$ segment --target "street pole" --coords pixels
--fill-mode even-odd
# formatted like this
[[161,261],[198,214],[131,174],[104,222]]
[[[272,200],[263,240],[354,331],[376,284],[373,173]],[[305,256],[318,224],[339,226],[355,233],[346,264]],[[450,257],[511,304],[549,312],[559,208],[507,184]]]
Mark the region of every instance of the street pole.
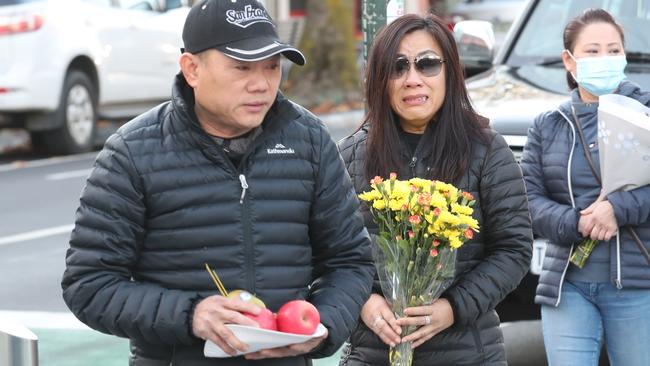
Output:
[[0,365],[5,366],[38,366],[38,350],[37,346],[38,340],[37,336],[30,330],[20,324],[16,323],[10,319],[0,317]]
[[363,38],[363,51],[364,61],[367,62],[369,50],[375,35],[380,28],[389,23],[398,17],[404,14],[405,10],[405,0],[363,0],[361,14]]

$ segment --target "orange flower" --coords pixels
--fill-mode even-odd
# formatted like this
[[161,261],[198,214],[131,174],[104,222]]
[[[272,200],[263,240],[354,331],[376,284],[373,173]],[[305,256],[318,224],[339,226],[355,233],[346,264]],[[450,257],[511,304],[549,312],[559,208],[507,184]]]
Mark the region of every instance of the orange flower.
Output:
[[401,210],[403,211],[407,211],[408,209],[408,205],[404,204],[403,206],[402,204]]
[[474,234],[472,230],[472,229],[469,228],[464,231],[464,236],[468,239],[472,239]]
[[433,210],[433,215],[435,216],[439,216],[441,213],[441,209],[437,207]]
[[370,180],[371,185],[372,184],[376,184],[375,185],[380,183],[384,181],[383,180],[380,176],[375,176],[374,178]]
[[417,225],[421,223],[421,217],[418,215],[413,215],[408,218],[410,219],[408,219],[411,224]]
[[431,257],[436,257],[438,254],[438,250],[436,249],[431,249],[430,252]]
[[432,242],[432,244],[435,248],[436,247],[440,245],[440,241],[438,239],[434,239]]
[[391,172],[389,176],[390,176],[390,180],[394,180],[393,181],[397,179],[397,174],[395,172]]
[[469,201],[470,201],[474,200],[474,196],[471,193],[467,192],[463,192],[461,193],[463,197]]
[[409,237],[409,238],[413,238],[415,235],[413,231],[409,230],[407,233]]
[[418,196],[418,202],[420,205],[427,206],[430,204],[431,200],[431,194],[427,192],[424,192]]

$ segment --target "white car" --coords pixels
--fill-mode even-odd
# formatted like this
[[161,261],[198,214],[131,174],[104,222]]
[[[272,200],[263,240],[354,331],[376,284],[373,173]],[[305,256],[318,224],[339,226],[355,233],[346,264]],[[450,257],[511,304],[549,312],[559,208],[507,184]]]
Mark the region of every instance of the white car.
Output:
[[125,119],[136,115],[169,98],[174,75],[179,71],[178,60],[180,53],[182,27],[189,8],[181,0],[0,0],[0,107],[0,126],[14,126],[26,128],[30,132],[34,146],[56,153],[77,153],[92,149],[97,119]]
[[457,22],[461,20],[482,20],[489,21],[493,23],[497,32],[503,32],[507,31],[509,27],[517,18],[522,12],[527,3],[527,0],[463,0],[453,7],[451,12],[454,19]]

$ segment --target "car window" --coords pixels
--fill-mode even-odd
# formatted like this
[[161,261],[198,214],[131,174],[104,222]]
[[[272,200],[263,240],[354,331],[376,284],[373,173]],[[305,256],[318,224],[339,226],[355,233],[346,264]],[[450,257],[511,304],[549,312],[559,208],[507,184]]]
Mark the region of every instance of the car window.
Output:
[[[572,18],[582,13],[584,9],[599,7],[604,9],[611,13],[623,27],[625,32],[625,49],[628,54],[633,52],[646,53],[650,50],[650,39],[647,35],[647,31],[650,27],[650,0],[540,0],[537,5],[519,37],[513,50],[508,59],[508,64],[515,66],[548,62],[550,60],[559,60],[562,49],[562,32],[565,25]],[[545,32],[539,32],[542,28]]]
[[165,9],[168,10],[178,8],[183,6],[183,4],[181,0],[166,0],[165,3]]

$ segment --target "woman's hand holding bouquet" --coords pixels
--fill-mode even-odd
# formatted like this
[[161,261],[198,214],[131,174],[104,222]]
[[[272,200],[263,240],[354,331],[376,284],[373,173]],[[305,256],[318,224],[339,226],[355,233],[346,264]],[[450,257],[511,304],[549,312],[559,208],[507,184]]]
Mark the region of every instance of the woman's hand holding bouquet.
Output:
[[609,241],[618,231],[618,226],[612,205],[601,195],[597,200],[588,207],[580,212],[581,215],[578,224],[578,230],[585,238],[581,243],[576,246],[570,257],[570,262],[582,269],[593,250],[600,240]]
[[[455,270],[456,250],[479,230],[478,222],[472,217],[474,198],[470,193],[461,191],[452,185],[443,182],[416,178],[405,181],[397,180],[396,173],[391,173],[389,181],[377,176],[371,180],[371,190],[360,194],[359,198],[367,203],[375,221],[379,227],[379,234],[375,236],[374,256],[383,293],[401,327],[401,342],[390,349],[390,360],[392,365],[410,365],[412,361],[412,347],[422,343],[453,323],[453,313],[449,314],[451,308],[446,301],[435,302],[453,280]],[[447,315],[436,319],[434,324],[431,317],[435,306],[445,310]],[[380,312],[370,326],[376,333],[382,318]],[[424,325],[425,329],[415,330]]]

